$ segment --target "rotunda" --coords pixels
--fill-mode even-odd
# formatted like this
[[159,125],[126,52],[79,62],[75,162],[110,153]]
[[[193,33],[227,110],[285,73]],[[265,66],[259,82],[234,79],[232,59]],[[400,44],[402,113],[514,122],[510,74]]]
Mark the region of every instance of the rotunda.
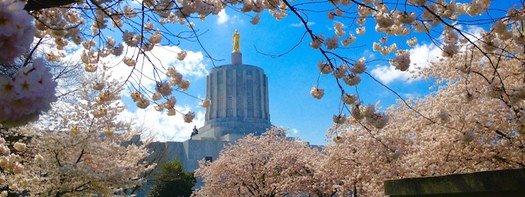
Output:
[[219,66],[211,69],[206,81],[206,98],[210,98],[212,105],[206,109],[205,121],[205,125],[197,130],[197,134],[193,135],[192,139],[196,140],[203,139],[211,139],[225,141],[235,141],[245,135],[252,133],[257,135],[263,133],[271,126],[269,110],[268,87],[268,79],[263,69],[256,66],[244,64],[242,62],[242,54],[239,48],[239,36],[237,30],[233,37],[234,50],[231,55],[231,64]]

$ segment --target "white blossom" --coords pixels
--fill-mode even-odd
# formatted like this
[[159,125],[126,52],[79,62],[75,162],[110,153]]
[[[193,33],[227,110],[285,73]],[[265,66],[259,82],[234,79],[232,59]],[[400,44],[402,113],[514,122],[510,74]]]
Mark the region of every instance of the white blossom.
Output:
[[157,88],[156,88],[159,93],[163,96],[167,96],[171,95],[172,91],[173,90],[171,85],[169,84],[171,83],[165,82],[160,82],[159,84],[158,82]]
[[410,65],[410,55],[409,51],[399,50],[396,54],[396,55],[392,61],[390,61],[390,64],[396,68],[397,70],[404,71],[408,70],[408,69]]
[[333,73],[334,77],[339,78],[340,78],[344,77],[347,72],[347,65],[345,64],[343,64],[337,68],[336,69]]
[[321,36],[317,35],[313,38],[312,42],[310,42],[310,47],[315,48],[313,49],[317,49],[321,48],[322,44],[324,41],[324,36],[323,34],[319,35]]
[[351,105],[358,101],[358,97],[355,95],[350,95],[345,93],[343,96],[343,102],[345,102],[347,104]]
[[24,2],[9,0],[0,1],[0,20],[2,21],[0,24],[0,64],[11,63],[18,57],[28,50],[33,40],[33,36],[35,35],[36,29],[32,24],[33,17],[24,9]]
[[354,86],[360,83],[361,80],[359,75],[356,75],[352,73],[347,75],[343,78],[343,80],[346,84],[350,86]]
[[338,46],[338,42],[339,44],[338,37],[336,36],[331,37],[333,38],[326,39],[325,44],[327,46],[327,50],[329,50],[336,49]]
[[363,57],[361,58],[357,61],[355,62],[353,66],[350,70],[352,72],[356,74],[360,74],[365,72],[366,71],[365,58]]
[[195,113],[193,112],[189,112],[185,114],[184,117],[184,121],[187,123],[191,123],[193,120],[195,116]]
[[324,89],[319,89],[315,86],[313,86],[310,92],[310,93],[313,97],[317,99],[321,99],[324,95]]
[[20,151],[24,151],[26,149],[26,145],[25,143],[17,142],[16,142],[13,147],[16,149],[14,150]]
[[257,25],[259,23],[260,19],[258,12],[256,16],[252,18],[250,22],[252,23],[250,24]]
[[355,42],[356,38],[353,34],[350,34],[347,39],[341,41],[341,43],[344,47],[348,46],[354,42]]
[[[0,124],[9,127],[25,124],[31,121],[38,119],[40,113],[47,111],[51,108],[51,103],[56,101],[55,90],[57,83],[54,81],[49,69],[44,62],[42,58],[38,58],[25,67],[21,68],[13,79],[0,75],[0,110]],[[15,103],[25,103],[22,105]]]
[[336,124],[343,124],[346,120],[346,115],[344,114],[340,115],[333,115],[333,122]]
[[317,65],[317,66],[319,70],[322,74],[330,74],[333,70],[330,64],[329,63],[325,63],[321,60],[320,60]]
[[180,62],[181,61],[184,60],[187,54],[188,53],[184,50],[182,50],[182,51],[178,53],[177,58]]
[[356,31],[357,35],[363,35],[364,34],[366,29],[364,28],[366,27],[359,27],[361,28],[356,28]]
[[183,80],[178,84],[179,90],[184,91],[185,91],[189,88],[190,82],[189,80]]
[[335,31],[335,32],[337,36],[341,36],[340,37],[345,35],[345,31],[343,29],[344,25],[342,23],[338,22],[337,21],[334,27]]
[[414,37],[408,40],[407,41],[406,43],[410,46],[412,47],[416,45],[417,43],[417,39],[418,38]]
[[201,106],[205,108],[209,107],[211,104],[211,100],[206,98],[206,99],[203,100],[200,105]]

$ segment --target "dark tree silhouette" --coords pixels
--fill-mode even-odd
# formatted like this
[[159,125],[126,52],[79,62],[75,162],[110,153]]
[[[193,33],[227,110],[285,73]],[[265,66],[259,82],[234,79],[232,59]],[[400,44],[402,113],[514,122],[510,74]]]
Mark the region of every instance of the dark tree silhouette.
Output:
[[184,170],[183,165],[176,159],[175,161],[162,164],[161,167],[161,171],[156,180],[153,191],[148,195],[151,197],[177,197],[182,196],[187,197],[191,196],[192,192],[192,187],[196,184],[196,180],[193,174]]

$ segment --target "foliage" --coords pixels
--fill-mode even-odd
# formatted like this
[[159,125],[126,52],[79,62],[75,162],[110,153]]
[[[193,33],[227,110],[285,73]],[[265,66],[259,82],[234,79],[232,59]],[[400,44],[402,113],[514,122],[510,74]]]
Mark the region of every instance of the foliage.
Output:
[[155,182],[153,191],[148,195],[151,197],[158,197],[179,196],[183,196],[190,197],[193,191],[192,188],[196,183],[196,180],[193,174],[184,170],[183,166],[177,159],[174,161],[161,164],[161,171],[157,178]]
[[131,188],[142,183],[142,177],[144,173],[151,170],[155,164],[151,165],[144,161],[149,154],[146,145],[150,142],[146,139],[142,144],[130,143],[133,137],[140,135],[140,131],[134,130],[131,123],[123,121],[117,119],[117,115],[125,108],[118,102],[120,89],[118,83],[109,81],[98,81],[103,86],[98,90],[91,88],[92,80],[88,78],[82,80],[74,101],[62,101],[54,105],[50,113],[46,114],[45,122],[40,125],[45,128],[32,127],[22,128],[21,133],[30,136],[32,141],[15,148],[19,156],[2,157],[8,162],[15,162],[4,166],[15,166],[9,171],[4,171],[3,175],[7,178],[5,183],[12,192],[24,193],[34,196],[67,196],[90,195],[112,195],[123,194],[124,189]]
[[[525,167],[525,137],[523,117],[525,100],[524,89],[523,62],[515,57],[524,57],[522,45],[513,41],[500,39],[501,34],[497,33],[491,41],[495,46],[486,46],[486,40],[481,39],[473,44],[466,42],[458,44],[460,51],[452,57],[441,58],[429,67],[421,68],[417,77],[436,79],[435,85],[439,87],[437,91],[424,97],[407,100],[399,100],[398,106],[392,106],[384,112],[392,121],[382,129],[376,129],[365,114],[364,119],[349,118],[336,125],[329,131],[335,143],[326,148],[326,152],[333,161],[331,167],[334,175],[348,183],[347,188],[357,187],[358,193],[368,196],[382,196],[383,180],[408,177],[431,176]],[[491,33],[482,31],[481,37]],[[483,47],[487,52],[480,51],[477,47]]]
[[[75,195],[79,192],[108,194],[139,183],[145,166],[138,162],[147,155],[142,146],[121,143],[129,137],[130,124],[117,121],[114,116],[124,107],[113,103],[124,85],[106,84],[104,59],[113,55],[132,68],[125,82],[129,85],[134,103],[141,109],[156,103],[155,109],[174,116],[176,100],[173,91],[184,92],[191,83],[172,67],[154,64],[150,75],[145,74],[139,62],[151,61],[154,56],[151,51],[154,47],[194,41],[201,45],[198,30],[192,22],[218,13],[229,6],[242,12],[256,13],[251,22],[256,25],[260,20],[259,13],[267,9],[277,21],[292,14],[299,18],[311,39],[310,46],[324,56],[317,64],[320,74],[333,76],[341,93],[340,111],[334,117],[335,127],[328,132],[334,143],[325,149],[326,156],[320,156],[300,142],[286,140],[274,131],[259,138],[251,136],[228,148],[220,155],[222,159],[210,164],[203,163],[196,173],[208,184],[197,194],[208,195],[286,195],[340,192],[350,190],[365,195],[380,196],[382,179],[435,175],[493,169],[524,167],[523,138],[525,131],[523,47],[525,43],[524,25],[525,7],[494,7],[491,0],[473,0],[469,2],[414,0],[399,1],[377,0],[332,0],[317,2],[296,2],[285,0],[254,1],[180,0],[113,1],[109,0],[60,0],[47,4],[34,0],[0,0],[0,123],[5,127],[24,125],[49,109],[55,84],[49,81],[49,74],[38,59],[31,56],[43,39],[55,40],[54,49],[45,52],[47,61],[58,61],[64,56],[62,51],[68,44],[83,46],[81,58],[85,72],[95,73],[94,83],[82,86],[81,97],[84,101],[74,102],[66,108],[54,108],[57,119],[45,120],[57,123],[39,133],[27,128],[35,144],[0,142],[2,183],[15,191],[28,191],[36,195]],[[367,70],[372,61],[386,61],[396,70],[415,73],[419,78],[436,79],[437,92],[422,98],[405,100],[400,96],[399,104],[381,112],[376,106],[363,104],[356,89],[363,75],[375,80]],[[409,49],[417,44],[421,38],[427,39],[443,51],[440,59],[429,67],[414,67]],[[381,38],[376,42],[364,41],[365,47],[385,57],[371,60],[350,58],[342,54],[340,49],[349,48],[360,36],[375,33]],[[334,24],[333,32],[326,32],[326,28],[314,29],[307,21],[315,14],[322,14]],[[325,92],[318,80],[310,92],[314,98],[321,99]],[[174,52],[180,62],[187,56],[185,49]],[[145,87],[142,80],[153,80],[157,86]],[[185,114],[185,122],[191,122],[195,113],[191,112]],[[25,158],[25,151],[35,155],[36,160]],[[479,33],[468,31],[471,27],[485,29]],[[232,191],[218,185],[223,181]],[[209,106],[211,101],[204,99],[203,106]],[[107,32],[113,32],[118,38],[109,37]],[[34,37],[40,40],[31,47]],[[116,158],[127,162],[114,163]],[[107,166],[112,173],[104,173]]]
[[[498,47],[498,43],[493,43],[491,37],[504,41],[523,42],[522,30],[523,8],[492,8],[492,0],[474,0],[468,3],[440,0],[436,1],[420,0],[393,1],[375,0],[333,0],[318,2],[297,2],[284,0],[272,1],[249,1],[181,0],[177,1],[167,0],[126,1],[94,0],[79,1],[63,0],[47,4],[31,0],[24,6],[19,0],[1,0],[6,10],[5,18],[21,18],[5,24],[6,36],[20,37],[20,46],[16,45],[17,49],[28,49],[27,40],[32,40],[24,32],[34,32],[37,39],[54,39],[55,45],[53,50],[46,52],[46,58],[50,61],[58,61],[64,56],[62,50],[70,44],[82,46],[84,51],[81,57],[86,72],[95,72],[106,65],[103,60],[110,56],[116,56],[133,69],[124,82],[130,85],[134,101],[139,108],[147,108],[153,102],[157,111],[165,111],[169,115],[174,115],[176,99],[172,94],[174,90],[184,92],[191,83],[172,67],[161,65],[152,65],[151,73],[143,73],[144,65],[137,67],[137,63],[146,62],[153,64],[154,55],[150,51],[156,47],[194,41],[203,47],[199,39],[199,30],[192,21],[197,19],[205,20],[208,16],[217,14],[228,7],[247,13],[256,13],[251,21],[255,26],[260,20],[259,13],[267,9],[276,20],[292,15],[300,19],[305,29],[305,33],[311,37],[310,46],[325,57],[316,64],[321,74],[332,74],[341,90],[341,97],[358,96],[357,91],[353,91],[353,87],[359,84],[362,76],[371,76],[367,71],[367,64],[372,61],[386,61],[397,70],[406,72],[411,70],[410,48],[418,44],[418,37],[428,38],[443,51],[443,57],[452,57],[460,51],[459,42],[463,40],[471,46],[476,46],[476,40],[463,26],[493,24],[496,31],[491,31],[480,39],[486,47],[475,47],[482,52],[487,53]],[[375,60],[353,59],[340,54],[338,49],[348,48],[362,35],[368,35],[375,33],[381,38],[377,42],[367,43],[366,48],[386,57]],[[307,21],[314,15],[323,15],[326,20],[334,24],[333,32],[327,32],[323,29],[315,29]],[[315,98],[322,99],[325,89],[318,83],[313,86],[311,93]],[[377,113],[375,126],[384,126],[389,120]],[[18,55],[5,56],[5,62],[12,62],[22,55],[24,50],[19,50]],[[187,54],[186,50],[182,49],[174,52],[178,60],[183,60]],[[157,84],[153,89],[142,84],[144,80],[151,80]],[[22,7],[34,18],[33,23],[27,22],[28,15],[22,11]],[[18,33],[12,30],[14,26],[29,29]],[[190,111],[185,117],[185,122],[190,122],[193,115]],[[339,111],[356,103],[347,102]],[[213,57],[203,48],[213,63]],[[187,25],[189,29],[180,28],[180,25]],[[505,14],[502,9],[508,10]],[[205,98],[202,103],[208,102]]]
[[196,177],[202,178],[204,185],[200,190],[196,191],[196,196],[298,196],[306,194],[328,193],[332,193],[332,185],[328,186],[328,192],[318,185],[318,179],[322,176],[316,169],[317,161],[321,160],[322,156],[319,150],[311,147],[306,143],[293,139],[286,138],[282,129],[273,128],[260,136],[255,136],[251,134],[222,150],[217,160],[211,163],[203,160],[199,162],[200,167],[195,172]]

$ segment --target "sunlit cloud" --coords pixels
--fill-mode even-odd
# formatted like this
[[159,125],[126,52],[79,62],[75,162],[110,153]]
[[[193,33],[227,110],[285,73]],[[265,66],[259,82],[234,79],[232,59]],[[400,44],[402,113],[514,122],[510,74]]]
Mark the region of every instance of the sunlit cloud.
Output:
[[224,24],[229,21],[230,16],[227,14],[225,9],[221,10],[218,14],[217,23],[220,25]]
[[[122,82],[130,77],[128,83],[132,83],[136,84],[140,82],[141,87],[154,90],[155,80],[163,80],[167,79],[165,72],[167,68],[173,67],[186,78],[196,79],[205,77],[208,73],[203,54],[200,52],[187,51],[186,58],[182,61],[177,60],[177,54],[182,50],[176,46],[157,46],[153,47],[152,51],[146,52],[147,57],[138,57],[135,69],[126,65],[121,61],[125,57],[136,56],[138,49],[126,46],[122,56],[109,55],[108,57],[102,58],[98,72],[102,71],[102,66],[110,68],[107,74],[111,74],[111,78],[116,79]],[[135,107],[128,108],[121,113],[120,117],[125,120],[134,122],[135,126],[143,128],[146,130],[144,137],[152,137],[156,140],[165,141],[183,141],[188,139],[195,125],[198,128],[204,125],[204,110],[196,104],[191,106],[185,105],[176,105],[175,109],[179,112],[174,116],[167,116],[166,112],[157,112],[152,105],[145,109],[138,109]],[[78,45],[70,44],[62,52],[66,54],[65,60],[71,59],[79,62],[84,49]],[[53,39],[45,39],[39,47],[38,55],[44,55],[49,51],[56,51]],[[192,123],[185,123],[183,116],[190,111],[195,112],[195,117]],[[123,98],[129,99],[129,91],[123,91]],[[127,105],[134,105],[134,103],[124,103]]]
[[126,65],[121,61],[125,57],[136,57],[136,48],[130,48],[122,55],[118,57],[113,56],[103,59],[102,62],[107,66],[111,67],[110,71],[113,77],[120,80],[131,78],[131,82],[136,82],[140,81],[141,85],[147,86],[155,84],[155,81],[164,80],[166,77],[165,72],[168,67],[174,67],[178,72],[182,74],[184,78],[191,77],[196,77],[198,78],[206,76],[208,72],[203,61],[203,56],[201,52],[188,51],[185,59],[182,61],[177,60],[177,54],[182,50],[176,46],[156,46],[150,51],[145,53],[147,56],[140,56],[137,60],[136,66],[134,68]]
[[183,117],[185,113],[189,112],[191,108],[188,106],[176,106],[176,110],[182,113],[178,113],[174,116],[169,116],[164,112],[155,111],[153,107],[151,107],[144,109],[138,109],[133,112],[126,110],[121,113],[121,118],[129,121],[133,121],[137,127],[145,129],[144,130],[142,137],[146,138],[153,137],[157,141],[184,141],[189,139],[194,127],[201,128],[204,124],[204,112],[198,110],[192,123],[185,123]]
[[389,65],[387,66],[381,66],[379,65],[371,71],[372,75],[383,83],[388,84],[394,81],[399,80],[409,82],[415,80],[411,77],[415,74],[417,74],[418,70],[416,67],[420,68],[424,68],[430,66],[430,63],[438,60],[438,57],[441,57],[441,49],[433,45],[422,44],[424,45],[417,45],[409,50],[410,56],[411,66],[408,71],[404,71],[396,70],[395,67]]

